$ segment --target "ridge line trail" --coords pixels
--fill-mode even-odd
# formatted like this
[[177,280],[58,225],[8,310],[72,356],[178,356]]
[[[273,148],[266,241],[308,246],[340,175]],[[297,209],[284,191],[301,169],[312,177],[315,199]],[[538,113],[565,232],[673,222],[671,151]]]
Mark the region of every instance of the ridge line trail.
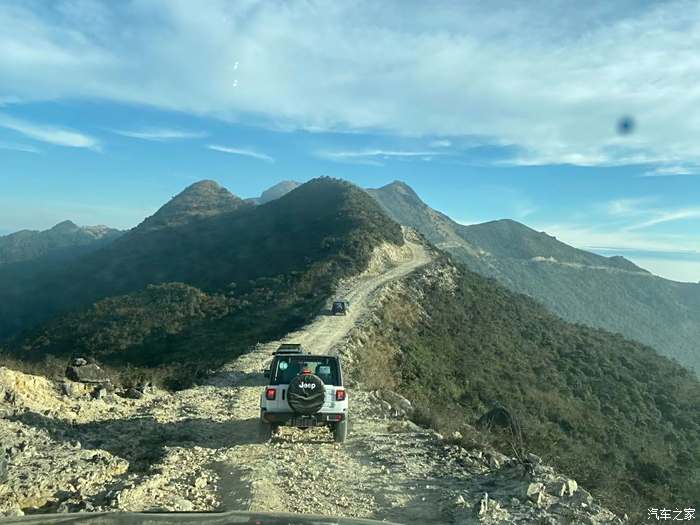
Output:
[[[182,500],[192,485],[209,494],[204,500],[197,496],[195,506],[199,510],[202,500],[209,509],[294,512],[397,520],[416,523],[445,523],[437,511],[439,487],[430,485],[431,473],[445,463],[433,433],[407,423],[403,433],[388,432],[385,415],[368,393],[357,388],[348,387],[350,431],[346,444],[336,444],[326,428],[302,430],[286,427],[270,443],[258,444],[259,396],[265,380],[260,371],[268,365],[280,342],[300,342],[311,354],[335,353],[350,331],[368,313],[375,294],[385,285],[431,262],[432,257],[422,245],[406,240],[404,247],[391,254],[360,275],[341,283],[337,295],[350,300],[350,312],[345,316],[318,315],[311,323],[279,340],[260,345],[226,365],[203,386],[199,386],[159,399],[140,413],[167,425],[194,418],[201,426],[198,442],[203,446],[167,446],[165,457],[149,472],[127,484],[119,496],[118,509],[129,510],[161,508],[182,508]],[[390,259],[391,268],[385,269],[386,259]]]
[[[363,495],[362,478],[375,475],[382,479],[384,472],[365,465],[364,452],[352,446],[352,434],[360,429],[359,419],[351,429],[351,436],[344,445],[335,444],[329,432],[322,428],[303,431],[284,427],[271,443],[242,446],[229,449],[224,460],[215,466],[220,478],[222,506],[228,510],[242,504],[246,510],[318,513],[345,516],[372,516],[377,505],[367,486],[367,493]],[[384,285],[408,274],[432,260],[422,245],[405,241],[411,257],[378,275],[358,276],[341,285],[337,295],[350,301],[350,310],[346,316],[319,315],[315,320],[300,330],[286,335],[282,340],[261,345],[224,368],[219,376],[213,379],[213,383],[220,385],[233,383],[237,394],[232,410],[234,417],[249,422],[248,429],[256,432],[259,415],[259,398],[264,379],[261,380],[260,370],[269,365],[272,353],[282,341],[301,343],[307,351],[316,354],[337,353],[337,347],[368,311],[374,293]],[[354,398],[359,391],[349,388],[350,418],[359,411],[362,397]],[[241,475],[241,465],[248,469],[243,476],[248,483],[244,490],[240,485],[240,481],[233,478]],[[310,469],[309,461],[315,464]]]
[[233,375],[228,380],[237,384],[237,375],[258,373],[271,359],[271,355],[282,341],[300,343],[309,351],[316,354],[336,353],[334,349],[347,335],[357,322],[367,311],[372,294],[383,285],[408,274],[432,260],[421,245],[406,241],[406,247],[410,250],[411,256],[408,260],[399,262],[396,266],[377,275],[356,277],[341,285],[336,295],[350,301],[349,313],[345,316],[319,315],[310,323],[299,330],[288,334],[280,340],[271,342],[240,357],[228,365],[224,366],[220,373],[212,382],[223,387],[227,383],[226,373]]

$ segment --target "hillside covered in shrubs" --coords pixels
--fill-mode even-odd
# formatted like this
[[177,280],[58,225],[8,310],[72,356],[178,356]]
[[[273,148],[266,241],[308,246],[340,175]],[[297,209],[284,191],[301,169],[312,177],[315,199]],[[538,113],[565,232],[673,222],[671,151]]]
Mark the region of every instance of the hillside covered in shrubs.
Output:
[[[385,301],[363,350],[358,368],[371,388],[394,388],[417,404],[416,420],[447,434],[461,432],[463,444],[477,446],[483,439],[490,439],[507,454],[533,452],[594,491],[609,507],[631,515],[656,503],[685,508],[697,503],[700,486],[700,384],[689,371],[643,345],[605,331],[565,322],[531,299],[455,265],[446,255],[440,262],[411,276],[405,285],[396,285]],[[505,407],[519,420],[523,435],[522,441],[507,433],[494,432],[487,438],[473,428],[479,417],[498,404]],[[451,286],[434,277],[451,274]]]
[[[6,273],[1,278],[3,330],[6,337],[5,352],[24,359],[40,360],[49,355],[87,355],[107,363],[154,367],[181,361],[212,367],[236,356],[257,342],[273,339],[310,321],[323,307],[340,279],[363,271],[375,246],[383,242],[404,243],[400,226],[387,217],[367,194],[349,183],[325,178],[312,180],[279,199],[259,206],[246,206],[217,213],[198,202],[198,206],[207,211],[183,222],[181,213],[173,224],[145,220],[145,228],[137,227],[103,249],[65,267],[35,275],[16,275],[14,282]],[[169,208],[181,211],[171,200]]]

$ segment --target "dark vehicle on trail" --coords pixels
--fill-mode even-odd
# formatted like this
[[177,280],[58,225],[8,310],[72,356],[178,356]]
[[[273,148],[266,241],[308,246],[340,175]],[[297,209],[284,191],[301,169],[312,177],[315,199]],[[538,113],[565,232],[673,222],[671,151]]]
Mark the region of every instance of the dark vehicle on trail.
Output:
[[334,300],[331,310],[332,315],[347,315],[350,306],[350,302],[346,300],[339,300],[335,301]]

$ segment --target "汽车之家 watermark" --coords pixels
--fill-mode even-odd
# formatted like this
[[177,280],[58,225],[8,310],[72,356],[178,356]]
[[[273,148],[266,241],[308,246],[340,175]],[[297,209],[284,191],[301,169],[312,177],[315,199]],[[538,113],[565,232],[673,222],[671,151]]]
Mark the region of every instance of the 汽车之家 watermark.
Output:
[[696,509],[692,508],[679,509],[655,508],[648,508],[648,515],[649,519],[653,518],[660,521],[663,520],[677,521],[694,520],[696,519]]

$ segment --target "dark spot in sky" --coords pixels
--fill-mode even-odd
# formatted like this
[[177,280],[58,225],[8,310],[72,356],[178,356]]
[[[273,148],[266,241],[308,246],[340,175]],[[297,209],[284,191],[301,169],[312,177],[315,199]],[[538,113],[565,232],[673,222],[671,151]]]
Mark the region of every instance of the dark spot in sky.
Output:
[[624,116],[619,119],[617,125],[617,129],[619,134],[623,135],[627,135],[633,132],[635,127],[635,123],[634,119],[630,116]]

